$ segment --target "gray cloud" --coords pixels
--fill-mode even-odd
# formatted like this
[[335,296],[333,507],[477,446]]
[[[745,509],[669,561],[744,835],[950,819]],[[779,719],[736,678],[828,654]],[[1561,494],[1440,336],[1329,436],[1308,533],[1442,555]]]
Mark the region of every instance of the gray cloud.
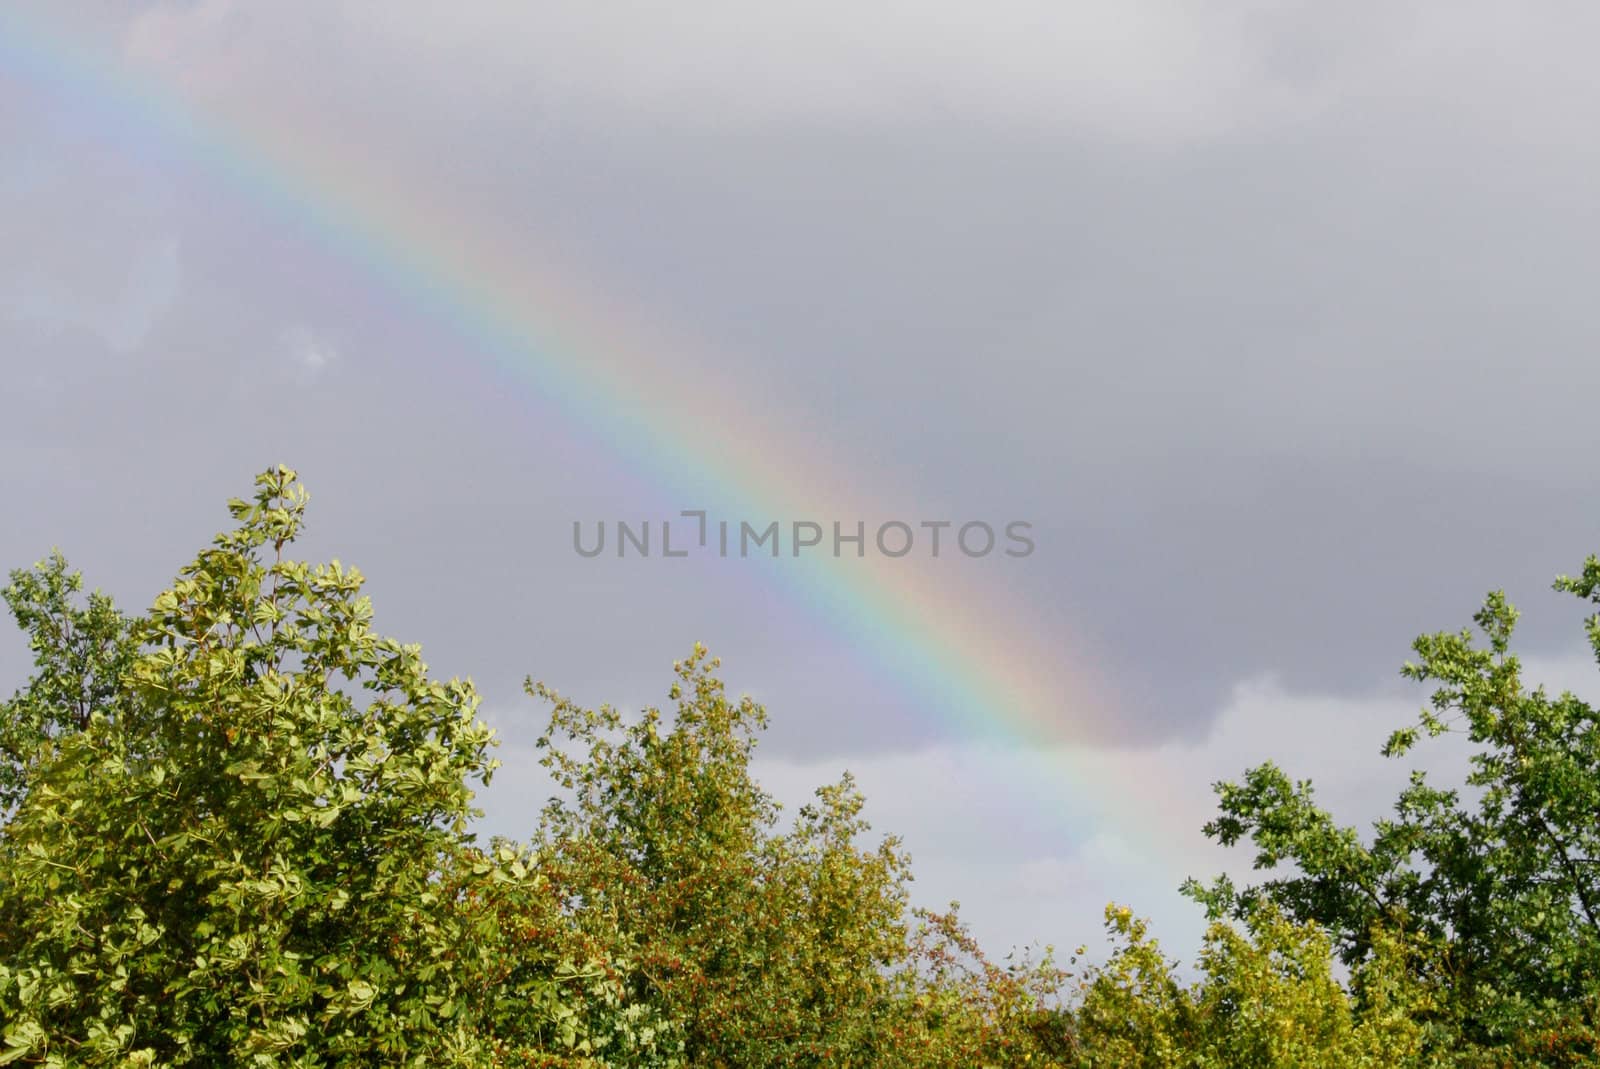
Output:
[[[1294,683],[1331,687],[1352,667],[1392,666],[1413,631],[1457,623],[1491,582],[1533,593],[1587,549],[1593,528],[1585,405],[1596,323],[1584,290],[1597,244],[1585,207],[1594,154],[1567,119],[1593,103],[1594,78],[1565,45],[1572,26],[1487,6],[1300,8],[1206,21],[1160,7],[1028,8],[849,21],[825,6],[755,24],[732,10],[658,26],[650,13],[538,8],[446,20],[424,5],[261,7],[166,4],[104,27],[135,67],[153,68],[219,107],[296,107],[457,204],[647,315],[692,329],[697,372],[732,383],[752,404],[824,434],[865,486],[893,487],[932,513],[1027,515],[1045,546],[1022,570],[985,579],[1022,592],[1043,624],[1105,667],[1127,698],[1111,733],[1194,735],[1241,672],[1275,670]],[[150,398],[229,398],[193,406],[192,421],[232,428],[203,463],[238,480],[297,438],[339,529],[339,493],[379,500],[411,535],[373,540],[373,574],[415,574],[393,557],[444,554],[462,537],[441,514],[473,515],[475,548],[452,572],[475,597],[530,590],[589,638],[592,653],[562,643],[557,660],[600,687],[617,652],[660,648],[639,665],[653,672],[694,635],[721,643],[754,680],[817,676],[734,620],[775,615],[745,576],[707,576],[695,589],[722,589],[716,608],[683,599],[682,577],[645,570],[575,574],[561,544],[568,519],[647,509],[625,468],[595,457],[581,430],[487,390],[462,341],[417,318],[305,230],[179,158],[136,161],[34,130],[23,205],[34,232],[16,256],[12,324],[77,320],[127,350],[163,287],[149,250],[184,248],[186,306],[125,372]],[[421,603],[396,620],[425,627],[500,692],[514,690],[528,643],[489,611],[449,630]],[[895,708],[784,736],[784,745],[885,745],[916,718]],[[256,360],[308,342],[339,337],[337,375],[265,371]],[[1523,54],[1484,51],[1508,36],[1546,49],[1539,82]],[[99,251],[141,213],[122,262]],[[123,384],[102,391],[111,427],[130,398]],[[274,413],[249,429],[233,426],[240,403]],[[791,700],[804,708],[833,703],[803,682]],[[566,476],[535,460],[583,458]],[[569,619],[594,595],[593,624]]]

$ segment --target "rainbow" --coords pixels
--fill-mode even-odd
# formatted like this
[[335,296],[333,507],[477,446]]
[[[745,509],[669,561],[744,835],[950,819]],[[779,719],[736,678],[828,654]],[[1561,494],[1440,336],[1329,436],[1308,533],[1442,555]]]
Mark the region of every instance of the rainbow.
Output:
[[[0,8],[0,80],[18,79],[108,125],[108,134],[156,142],[212,176],[256,207],[309,229],[330,253],[352,264],[413,311],[420,310],[463,342],[462,348],[522,385],[533,399],[653,486],[721,516],[781,519],[916,515],[915,509],[890,509],[882,495],[867,494],[823,443],[794,429],[789,413],[754,410],[732,384],[683,373],[695,360],[667,357],[661,338],[634,325],[627,310],[609,304],[472,221],[449,216],[442,200],[421,197],[341,140],[318,132],[314,117],[206,111],[160,78],[77,44],[70,37]],[[793,560],[787,556],[758,570],[789,602],[803,606],[948,729],[1001,744],[1047,747],[1062,744],[1115,709],[1088,665],[1072,663],[1071,650],[1043,641],[1023,605],[1001,603],[951,570],[874,557],[840,562],[822,554]],[[1032,813],[1074,833],[1126,815],[1128,785],[1104,783],[1088,759],[1064,755],[1043,782],[1013,786]]]

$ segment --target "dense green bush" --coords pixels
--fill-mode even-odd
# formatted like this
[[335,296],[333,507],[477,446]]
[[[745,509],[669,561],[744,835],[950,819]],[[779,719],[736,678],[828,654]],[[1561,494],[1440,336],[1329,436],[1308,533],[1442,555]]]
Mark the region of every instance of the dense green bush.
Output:
[[[278,468],[261,476],[255,499],[231,503],[236,527],[218,537],[138,619],[124,624],[101,598],[78,610],[69,600],[77,585],[59,558],[15,579],[7,595],[32,641],[39,673],[7,707],[10,781],[23,790],[0,844],[0,1010],[5,1022],[2,1062],[54,1064],[478,1064],[488,1057],[472,1008],[487,946],[477,946],[457,874],[471,871],[490,887],[525,878],[519,871],[469,865],[471,783],[488,781],[491,732],[476,717],[477,698],[468,684],[430,679],[418,649],[374,634],[360,574],[335,564],[313,567],[282,556],[300,528],[305,499],[291,472]],[[530,963],[546,990],[562,991],[557,959]],[[547,994],[539,1003],[556,1019],[561,1007]],[[86,674],[81,687],[64,678],[76,666]],[[75,641],[94,628],[86,654]]]
[[1207,932],[1197,981],[1184,985],[1143,924],[1124,909],[1111,908],[1106,917],[1118,947],[1108,964],[1090,973],[1076,1016],[1083,1066],[1110,1069],[1374,1069],[1423,1064],[1423,1030],[1418,1011],[1426,1009],[1426,993],[1410,983],[1405,968],[1406,948],[1394,939],[1381,938],[1355,978],[1356,998],[1334,978],[1328,938],[1314,926],[1293,924],[1267,908],[1253,914],[1244,929],[1217,922]]

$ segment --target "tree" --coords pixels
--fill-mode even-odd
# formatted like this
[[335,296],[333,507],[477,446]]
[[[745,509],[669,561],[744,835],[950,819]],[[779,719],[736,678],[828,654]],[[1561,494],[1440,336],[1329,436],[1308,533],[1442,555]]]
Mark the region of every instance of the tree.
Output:
[[[1419,770],[1396,801],[1393,814],[1363,836],[1316,805],[1311,783],[1293,781],[1272,763],[1248,771],[1241,782],[1218,784],[1221,812],[1205,832],[1226,846],[1250,840],[1258,869],[1290,866],[1292,872],[1241,890],[1225,879],[1205,888],[1191,881],[1187,889],[1216,916],[1250,917],[1266,907],[1329,930],[1345,963],[1354,967],[1374,954],[1374,933],[1393,929],[1426,941],[1435,951],[1414,959],[1421,976],[1444,994],[1440,1013],[1466,1042],[1539,1051],[1519,1064],[1587,1064],[1597,1053],[1597,995],[1600,991],[1600,715],[1570,692],[1551,697],[1542,687],[1527,688],[1510,643],[1517,615],[1502,593],[1495,592],[1474,617],[1484,644],[1469,630],[1423,636],[1413,645],[1419,659],[1402,670],[1411,679],[1438,684],[1418,723],[1395,731],[1383,751],[1393,758],[1448,732],[1463,734],[1474,747],[1464,785],[1440,788]],[[1579,578],[1558,578],[1554,587],[1592,603],[1600,602],[1600,559],[1591,556]],[[1600,614],[1585,622],[1589,643],[1600,658]]]
[[529,692],[553,704],[551,725],[538,744],[564,796],[552,799],[543,815],[536,851],[577,929],[610,949],[606,957],[633,962],[625,978],[628,991],[683,1028],[686,1060],[695,1066],[855,1066],[875,1064],[886,1038],[881,1026],[889,990],[887,972],[906,952],[905,905],[906,860],[892,837],[870,850],[856,844],[868,827],[860,818],[863,800],[849,777],[819,790],[789,832],[777,832],[778,806],[749,776],[749,761],[766,712],[748,698],[732,701],[712,671],[718,663],[700,647],[676,667],[671,723],[655,708],[630,722],[609,706],[589,711],[530,681]]
[[1292,923],[1268,906],[1254,912],[1242,928],[1216,921],[1207,931],[1195,982],[1182,984],[1145,925],[1125,908],[1107,907],[1107,927],[1118,947],[1107,964],[1089,975],[1075,1018],[1083,1069],[1385,1069],[1442,1064],[1425,1053],[1424,1028],[1416,1018],[1427,994],[1410,979],[1406,964],[1412,950],[1400,939],[1381,932],[1354,979],[1355,998],[1333,976],[1329,941],[1315,925]]
[[110,603],[96,597],[85,611],[64,608],[77,583],[59,559],[12,583],[12,608],[34,637],[40,672],[9,707],[50,744],[26,765],[26,794],[0,840],[0,1064],[486,1065],[492,1054],[476,1033],[487,944],[463,907],[466,874],[491,887],[520,883],[527,874],[471,850],[472,783],[489,779],[491,732],[476,716],[477,697],[469,683],[431,679],[418,648],[374,634],[360,573],[336,562],[315,567],[283,557],[301,527],[307,497],[292,471],[278,467],[259,476],[254,500],[230,502],[235,528],[219,535],[132,626],[126,646]]
[[463,955],[465,1001],[462,1011],[492,1064],[538,1069],[669,1069],[682,1065],[683,1030],[647,1004],[631,998],[623,981],[630,967],[626,960],[607,956],[611,947],[573,927],[537,858],[529,849],[502,839],[486,851],[468,851],[446,879],[444,898],[454,902],[469,934],[470,955]]
[[1029,1069],[1054,1069],[1077,1064],[1079,1050],[1075,1026],[1064,996],[1071,973],[1057,966],[1050,948],[1036,958],[1030,951],[1014,952],[1003,963],[990,960],[961,921],[954,903],[946,912],[919,910],[904,964],[895,971],[895,993],[889,1016],[890,1048],[876,1064],[884,1069],[971,1069],[977,1067],[1025,1066]]
[[36,672],[9,702],[0,703],[0,817],[13,811],[26,792],[30,768],[47,745],[64,735],[85,729],[92,714],[112,715],[112,700],[135,655],[129,620],[118,611],[109,597],[96,590],[80,602],[82,574],[70,570],[60,551],[28,570],[13,571],[2,595],[19,627],[27,636]]

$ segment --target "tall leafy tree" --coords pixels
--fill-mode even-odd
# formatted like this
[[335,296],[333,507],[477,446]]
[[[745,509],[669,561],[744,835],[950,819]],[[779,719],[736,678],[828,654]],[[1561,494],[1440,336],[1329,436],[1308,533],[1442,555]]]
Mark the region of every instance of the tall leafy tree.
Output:
[[652,708],[631,721],[610,707],[586,710],[539,684],[529,690],[553,705],[551,727],[539,742],[563,795],[552,799],[543,816],[538,850],[577,927],[614,948],[610,956],[633,961],[626,981],[631,992],[682,1026],[688,1063],[699,1066],[857,1066],[874,1064],[890,1040],[883,1023],[889,990],[888,970],[906,954],[906,859],[893,837],[872,848],[860,846],[862,798],[850,777],[820,789],[789,830],[779,832],[777,806],[750,776],[749,764],[766,712],[749,698],[729,699],[703,647],[677,666],[671,719]]
[[[1458,732],[1471,743],[1470,770],[1460,785],[1438,785],[1419,770],[1395,802],[1394,812],[1364,835],[1317,806],[1311,782],[1293,780],[1273,763],[1250,769],[1241,781],[1219,784],[1220,814],[1205,831],[1222,844],[1252,843],[1258,870],[1284,866],[1288,872],[1241,890],[1225,879],[1205,888],[1191,881],[1189,891],[1216,915],[1248,916],[1268,906],[1330,931],[1345,962],[1353,966],[1371,956],[1375,931],[1400,930],[1428,939],[1437,953],[1415,959],[1445,997],[1443,1012],[1459,1025],[1464,1038],[1486,1045],[1527,1042],[1533,1032],[1556,1037],[1550,1059],[1596,1057],[1596,1001],[1600,994],[1600,713],[1576,696],[1528,686],[1510,643],[1518,613],[1498,591],[1475,616],[1477,630],[1421,636],[1403,674],[1437,687],[1417,723],[1394,732],[1384,753],[1399,757],[1430,738]],[[1579,577],[1560,577],[1554,587],[1592,603],[1600,602],[1600,559],[1590,557]],[[1600,658],[1600,614],[1586,620],[1588,642]]]
[[419,649],[376,634],[359,572],[334,563],[314,567],[284,556],[302,525],[306,496],[292,471],[278,467],[259,476],[255,498],[230,503],[235,525],[198,556],[133,626],[127,648],[108,602],[91,600],[86,617],[62,609],[76,582],[58,560],[13,583],[12,606],[34,636],[41,672],[11,705],[54,742],[27,770],[27,790],[0,843],[0,1062],[75,1064],[437,1065],[476,1062],[483,1054],[464,1009],[475,995],[460,959],[478,950],[447,877],[466,856],[473,784],[488,781],[491,732],[476,716],[477,697],[468,683],[430,678]]
[[117,610],[111,598],[96,590],[84,598],[82,575],[69,569],[66,559],[58,550],[30,570],[14,570],[2,593],[15,621],[26,637],[34,660],[34,674],[10,700],[0,704],[0,816],[13,811],[25,793],[30,769],[51,742],[87,728],[92,714],[113,715],[113,700],[136,652],[129,619]]

